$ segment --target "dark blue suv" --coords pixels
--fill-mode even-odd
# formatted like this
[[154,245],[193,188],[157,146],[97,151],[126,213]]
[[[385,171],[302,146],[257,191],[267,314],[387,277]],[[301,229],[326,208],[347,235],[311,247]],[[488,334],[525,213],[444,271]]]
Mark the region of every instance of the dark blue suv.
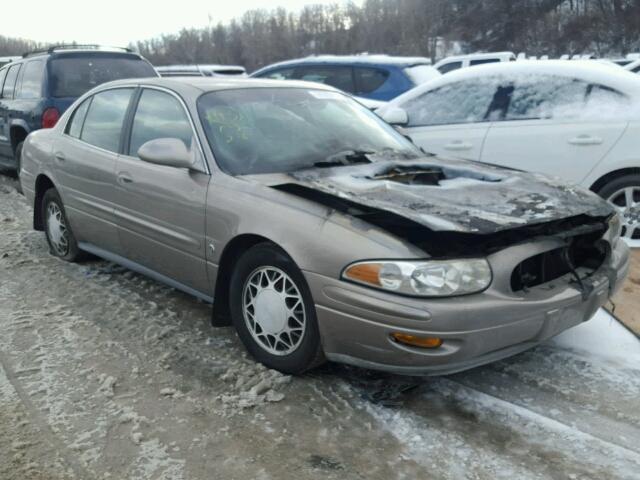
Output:
[[30,132],[42,128],[50,128],[54,126],[64,111],[80,96],[95,86],[112,80],[130,78],[157,77],[158,75],[149,62],[139,55],[127,49],[104,49],[98,46],[53,46],[46,50],[30,52],[0,68],[0,166],[16,170],[19,174],[22,143]]
[[250,77],[261,78],[303,80],[327,84],[358,97],[381,101],[388,101],[422,83],[441,75],[433,68],[429,59],[421,57],[396,57],[384,55],[371,55],[363,54],[350,56],[335,56],[331,55],[313,56],[302,59],[286,61],[267,66],[253,73]]

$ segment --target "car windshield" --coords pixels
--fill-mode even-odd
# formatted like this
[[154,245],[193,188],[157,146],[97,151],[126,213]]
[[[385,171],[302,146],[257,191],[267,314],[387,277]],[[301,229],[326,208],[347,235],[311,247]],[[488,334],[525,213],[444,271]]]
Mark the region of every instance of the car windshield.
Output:
[[386,157],[403,158],[415,158],[421,155],[420,151],[409,141],[360,104],[341,93],[312,89],[288,88],[256,88],[212,92],[201,96],[198,101],[198,112],[207,137],[219,165],[225,172],[235,175],[290,172],[315,166],[330,166],[367,161],[371,161],[366,156],[384,152]]
[[149,63],[135,56],[91,55],[82,56],[66,56],[51,60],[51,84],[52,96],[57,98],[66,97],[79,97],[89,90],[101,84],[114,80],[132,78],[157,77],[157,73]]

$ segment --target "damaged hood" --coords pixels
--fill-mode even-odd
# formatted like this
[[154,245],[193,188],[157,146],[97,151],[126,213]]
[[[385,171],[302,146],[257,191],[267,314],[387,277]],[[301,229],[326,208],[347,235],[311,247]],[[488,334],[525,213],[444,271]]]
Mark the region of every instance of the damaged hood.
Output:
[[582,215],[605,218],[613,213],[613,208],[594,194],[579,187],[567,185],[546,176],[511,170],[480,163],[431,157],[413,160],[376,161],[372,163],[330,168],[304,170],[288,174],[266,175],[254,175],[248,178],[278,189],[287,190],[291,185],[320,192],[369,208],[389,212],[408,219],[434,231],[450,231],[470,233],[490,233]]

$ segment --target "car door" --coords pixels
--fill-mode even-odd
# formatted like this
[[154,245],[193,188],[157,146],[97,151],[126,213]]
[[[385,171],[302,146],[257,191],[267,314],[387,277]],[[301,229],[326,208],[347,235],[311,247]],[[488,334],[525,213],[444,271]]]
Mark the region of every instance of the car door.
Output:
[[16,64],[7,69],[6,74],[0,95],[0,156],[13,158],[13,154],[10,133],[10,124],[12,113],[15,91],[18,77],[22,64]]
[[573,183],[580,183],[615,144],[621,137],[628,124],[628,116],[624,114],[629,102],[623,95],[603,86],[593,85],[576,79],[544,75],[537,75],[517,80],[501,88],[503,99],[497,99],[498,107],[493,108],[492,116],[499,120],[491,125],[480,160],[514,168],[557,176]]
[[497,87],[496,80],[490,78],[483,80],[477,79],[452,83],[428,91],[399,105],[406,110],[408,117],[408,124],[400,130],[406,134],[419,146],[428,152],[473,160],[480,158],[484,141],[488,131],[490,123],[487,116]]
[[117,195],[115,175],[116,163],[121,143],[124,120],[135,89],[130,87],[110,89],[100,92],[87,99],[75,108],[64,130],[64,134],[59,137],[54,146],[53,168],[55,173],[55,180],[63,200],[69,221],[79,242],[86,243],[113,253],[120,253],[119,237],[114,224],[114,203]]
[[[172,92],[151,88],[143,88],[131,119],[127,142],[122,156],[117,161],[117,204],[115,214],[117,218],[120,241],[126,258],[164,277],[180,284],[180,288],[194,291],[196,295],[210,295],[206,269],[205,234],[205,207],[209,176],[202,152],[189,115],[181,99]],[[177,138],[183,141],[198,159],[200,171],[148,163],[138,158],[137,151],[145,142],[161,138]]]

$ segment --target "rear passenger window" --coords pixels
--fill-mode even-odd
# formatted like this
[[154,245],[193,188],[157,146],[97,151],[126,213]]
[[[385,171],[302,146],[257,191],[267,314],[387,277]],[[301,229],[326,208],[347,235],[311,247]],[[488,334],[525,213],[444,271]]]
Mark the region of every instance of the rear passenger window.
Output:
[[356,92],[359,94],[367,94],[379,89],[387,80],[390,74],[388,71],[379,69],[357,67],[354,69],[356,84]]
[[590,85],[586,106],[581,117],[596,118],[600,120],[607,118],[618,118],[622,115],[627,114],[630,110],[631,103],[627,97],[621,93],[608,87],[597,85]]
[[91,98],[86,100],[73,112],[72,117],[67,127],[67,134],[75,138],[80,138],[83,124],[85,119],[88,108],[91,102]]
[[94,146],[113,152],[118,152],[123,123],[133,90],[129,88],[104,91],[94,95],[86,116],[82,130],[81,137],[82,140]]
[[542,75],[536,75],[520,79],[516,79],[513,83],[514,88],[505,120],[549,119],[554,118],[565,119],[574,118],[580,115],[584,107],[588,84],[575,79]]
[[40,60],[35,61],[31,61],[25,64],[24,72],[22,78],[21,87],[17,97],[23,99],[37,99],[42,97],[42,84],[44,72],[44,62]]
[[286,68],[284,69],[280,69],[272,71],[260,76],[260,78],[271,79],[281,80],[285,80],[292,79],[294,74],[294,68]]
[[2,98],[12,99],[14,96],[16,82],[21,65],[15,65],[10,67],[7,74],[2,91]]
[[309,67],[300,67],[295,77],[301,80],[326,84],[334,87],[346,92],[351,93],[355,93],[355,87],[353,79],[352,68],[347,66],[309,66]]
[[191,125],[182,105],[175,97],[167,93],[145,88],[140,98],[134,118],[131,135],[129,155],[136,156],[139,148],[145,143],[152,140],[163,138],[176,138],[183,141],[187,149],[191,148],[193,137]]

